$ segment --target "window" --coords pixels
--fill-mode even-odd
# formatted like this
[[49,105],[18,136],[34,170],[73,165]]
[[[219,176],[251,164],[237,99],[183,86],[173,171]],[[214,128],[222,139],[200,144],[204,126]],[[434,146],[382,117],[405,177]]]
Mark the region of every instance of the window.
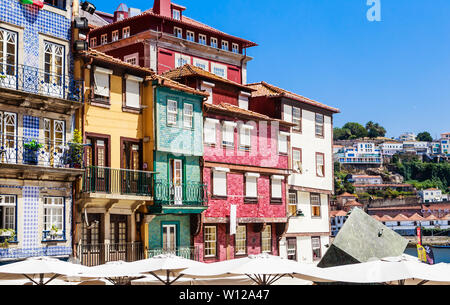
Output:
[[253,130],[253,126],[249,125],[241,125],[240,130],[240,148],[244,150],[249,150],[251,145],[251,131]]
[[183,38],[182,33],[182,29],[177,27],[174,27],[174,36],[179,38]]
[[188,128],[192,128],[193,126],[193,105],[188,103],[186,103],[184,104],[183,115],[184,127]]
[[286,239],[287,245],[287,256],[289,260],[293,260],[296,261],[297,259],[297,243],[296,238],[288,238]]
[[110,70],[98,67],[95,67],[94,74],[94,96],[97,101],[109,102],[110,94],[110,75],[112,74],[112,70]]
[[0,28],[0,69],[1,75],[5,76],[5,82],[0,79],[0,83],[2,87],[10,85],[14,89],[16,89],[17,75],[16,77],[17,53],[17,34],[13,32],[5,30]]
[[10,229],[15,231],[16,229],[16,225],[15,221],[16,219],[16,196],[12,195],[0,195],[0,229]]
[[288,133],[282,132],[279,133],[278,142],[278,150],[279,154],[287,154],[288,152],[288,142],[287,137],[288,139]]
[[44,3],[60,9],[65,9],[66,7],[66,1],[64,0],[45,0]]
[[45,91],[51,94],[53,93],[57,95],[62,94],[63,90],[62,86],[64,81],[62,78],[64,69],[63,67],[64,61],[64,46],[46,41],[44,41],[44,63],[45,81],[46,85],[44,85]]
[[292,107],[292,123],[296,124],[296,126],[292,128],[296,131],[300,131],[300,133],[302,128],[301,123],[301,109],[296,107]]
[[61,166],[63,163],[64,154],[65,150],[65,121],[56,120],[52,119],[44,118],[44,146],[41,152],[42,156],[44,160],[44,166],[55,166],[53,167]]
[[276,176],[276,175],[271,177],[271,198],[273,202],[281,202],[282,196],[282,180],[284,180],[284,177],[282,176]]
[[271,225],[265,225],[263,230],[261,233],[261,252],[264,253],[271,253],[272,251],[272,229]]
[[181,12],[179,10],[173,9],[172,12],[172,18],[177,20],[181,20]]
[[116,30],[112,32],[112,42],[118,41],[119,39],[119,32],[120,31]]
[[186,39],[189,41],[195,42],[195,36],[194,32],[190,31],[187,31],[187,34]]
[[207,257],[216,257],[217,245],[217,227],[215,226],[205,226],[204,229],[204,256]]
[[235,43],[233,43],[232,46],[232,52],[237,53],[239,53],[239,45]]
[[206,35],[200,34],[199,35],[199,40],[198,42],[203,45],[206,45],[207,42],[206,41],[207,37],[206,39]]
[[191,57],[189,56],[184,55],[177,53],[175,55],[175,67],[177,68],[185,65],[186,64],[190,64],[191,62]]
[[292,154],[293,170],[298,173],[302,173],[303,169],[302,168],[302,150],[300,149],[293,148]]
[[97,43],[97,38],[95,37],[93,38],[91,38],[90,41],[90,46],[91,48],[96,47]]
[[130,36],[130,27],[125,27],[127,28],[123,28],[122,33],[122,37],[123,39],[131,37]]
[[216,48],[218,48],[218,42],[217,38],[215,38],[211,37],[211,47]]
[[209,118],[205,119],[204,128],[204,140],[205,144],[210,144],[215,145],[216,143],[216,126],[219,122],[218,120],[208,119]]
[[[193,58],[193,65],[202,69],[206,71],[209,71],[209,65],[208,61],[199,59],[197,58]],[[202,90],[204,90],[203,87]]]
[[136,108],[136,109],[140,108],[140,85],[143,80],[142,78],[134,77],[136,76],[126,75],[125,87],[126,91],[125,100],[126,98],[126,105],[127,107]]
[[16,163],[17,161],[17,114],[8,112],[0,112],[0,150],[2,150],[2,153],[0,153],[1,161],[5,163]]
[[296,216],[297,214],[297,193],[295,192],[289,192],[288,204],[288,208],[289,216]]
[[227,195],[227,172],[229,172],[229,169],[213,169],[213,184],[212,182],[213,190],[213,195],[215,196],[226,197]]
[[239,108],[243,109],[248,110],[249,96],[246,94],[242,94],[242,92],[239,96]]
[[248,198],[253,199],[257,199],[258,197],[258,179],[261,175],[254,173],[246,173],[245,176],[245,197]]
[[321,217],[321,198],[320,194],[312,194],[310,195],[311,211],[311,216],[314,217]]
[[107,34],[103,34],[102,36],[101,34],[101,45],[107,44],[108,42]]
[[324,154],[322,153],[316,153],[316,173],[318,177],[325,177],[325,173],[324,158]]
[[177,125],[177,120],[178,108],[177,101],[173,100],[168,100],[167,103],[167,124],[170,125]]
[[177,245],[177,226],[175,225],[162,225],[163,238],[162,243],[162,247],[164,251],[169,251],[167,252],[176,251]]
[[222,50],[224,50],[228,51],[229,49],[229,45],[228,41],[223,41],[222,39],[221,46]]
[[124,61],[127,63],[134,65],[138,65],[138,61],[139,53],[135,53],[133,54],[129,54],[131,55],[124,56]]
[[57,235],[62,239],[62,233],[64,229],[64,197],[44,197],[44,231],[49,232],[54,228],[58,229]]
[[246,232],[247,228],[246,225],[238,225],[236,230],[235,241],[235,254],[238,255],[245,255],[246,253],[247,247],[246,242],[247,244],[246,237]]
[[227,68],[226,66],[214,63],[212,63],[212,73],[223,78],[227,78]]
[[222,132],[222,145],[225,146],[230,147],[234,147],[234,128],[235,128],[237,124],[232,122],[225,122],[223,123]]
[[313,260],[319,260],[321,257],[321,244],[320,237],[313,237],[311,238],[312,244]]
[[324,115],[320,114],[316,114],[315,117],[315,132],[316,136],[323,137],[324,135]]

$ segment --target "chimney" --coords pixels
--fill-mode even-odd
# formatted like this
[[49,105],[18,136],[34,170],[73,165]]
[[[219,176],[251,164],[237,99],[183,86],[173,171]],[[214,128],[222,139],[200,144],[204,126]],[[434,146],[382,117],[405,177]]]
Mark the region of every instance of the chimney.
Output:
[[128,14],[129,14],[127,5],[123,3],[121,3],[118,7],[114,13],[114,22],[120,21],[125,19],[128,18]]
[[153,13],[163,16],[168,17],[172,17],[171,6],[171,1],[169,0],[154,0],[153,11]]

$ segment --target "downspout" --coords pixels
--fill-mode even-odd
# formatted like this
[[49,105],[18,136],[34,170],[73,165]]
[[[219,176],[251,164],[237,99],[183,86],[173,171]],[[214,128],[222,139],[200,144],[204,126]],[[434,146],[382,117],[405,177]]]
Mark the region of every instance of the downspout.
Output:
[[[244,52],[244,56],[241,60],[241,83],[245,85],[243,79],[243,63],[244,61],[247,57],[246,52],[246,48],[243,50],[245,50]],[[247,83],[246,81],[245,83]]]

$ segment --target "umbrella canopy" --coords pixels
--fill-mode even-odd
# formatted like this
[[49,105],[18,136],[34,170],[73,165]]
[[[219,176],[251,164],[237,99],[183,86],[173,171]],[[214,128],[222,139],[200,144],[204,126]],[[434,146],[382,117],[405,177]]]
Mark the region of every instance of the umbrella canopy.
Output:
[[[450,282],[450,274],[448,271],[448,264],[430,265],[421,262],[416,258],[405,255],[393,258],[387,258],[379,260],[373,260],[368,262],[325,268],[316,268],[312,274],[315,278],[314,281],[319,282],[337,282],[360,283],[380,283],[395,284],[393,283],[405,284],[405,281],[415,281],[419,280],[417,284],[422,284],[428,281],[443,282]],[[303,270],[299,271],[296,269],[294,273],[302,274]]]
[[128,285],[133,280],[138,279],[144,277],[139,271],[132,267],[132,263],[121,261],[112,261],[99,266],[90,267],[79,275],[86,278],[103,278],[109,281],[115,285]]
[[308,270],[313,266],[304,266],[298,267],[299,263],[276,256],[265,254],[261,254],[257,255],[251,255],[245,258],[236,259],[208,264],[208,268],[194,267],[182,271],[181,273],[196,278],[206,278],[227,277],[239,275],[245,275],[255,282],[259,285],[271,285],[287,274],[292,274],[295,268],[303,268]]
[[[7,278],[16,275],[21,275],[25,277],[35,284],[38,285],[45,285],[47,284],[59,276],[78,277],[80,273],[86,271],[88,267],[67,262],[58,259],[47,257],[32,257],[19,262],[11,263],[0,267],[0,278]],[[37,275],[40,280],[33,280]]]
[[[149,273],[157,279],[166,285],[170,285],[172,284],[183,276],[180,272],[188,268],[205,268],[206,264],[200,262],[187,259],[171,254],[161,254],[148,259],[137,261],[130,263],[130,270],[142,273]],[[162,278],[163,275],[165,279]]]

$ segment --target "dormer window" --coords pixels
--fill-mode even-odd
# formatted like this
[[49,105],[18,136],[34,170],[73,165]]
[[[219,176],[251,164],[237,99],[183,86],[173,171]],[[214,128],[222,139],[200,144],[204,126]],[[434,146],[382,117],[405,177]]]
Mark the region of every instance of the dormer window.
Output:
[[206,45],[206,35],[200,34],[199,35],[199,40],[198,42],[203,45]]
[[189,41],[190,41],[194,42],[195,40],[195,36],[194,32],[190,31],[187,31],[186,39]]
[[239,45],[235,43],[233,43],[232,46],[232,52],[235,53],[239,53]]
[[228,41],[222,41],[222,49],[228,51],[229,50],[229,46]]
[[179,38],[183,38],[182,33],[182,29],[177,27],[174,27],[174,36]]
[[177,20],[181,20],[181,12],[179,10],[173,9],[172,12],[172,18]]
[[115,31],[113,31],[112,34],[112,42],[118,41],[119,39],[119,31],[117,30]]
[[130,27],[125,27],[127,28],[123,28],[122,33],[122,38],[124,39],[130,37]]
[[103,34],[102,36],[101,34],[101,44],[103,45],[108,43],[107,34]]

